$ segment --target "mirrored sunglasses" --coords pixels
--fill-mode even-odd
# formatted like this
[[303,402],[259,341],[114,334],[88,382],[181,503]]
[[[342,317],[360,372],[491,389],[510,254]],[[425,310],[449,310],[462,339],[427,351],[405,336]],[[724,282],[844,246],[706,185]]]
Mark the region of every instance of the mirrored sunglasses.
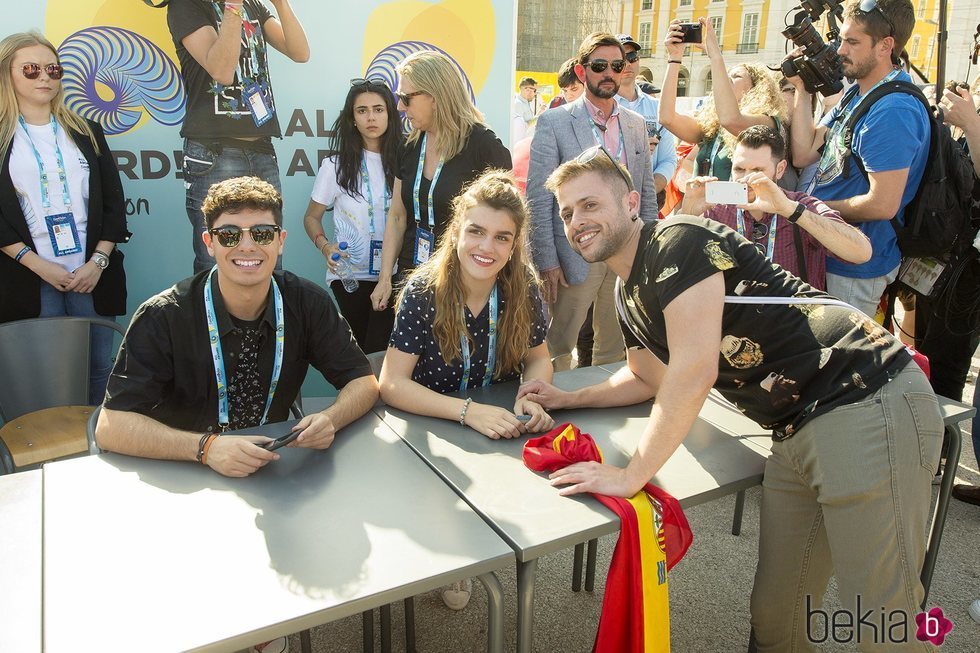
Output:
[[609,67],[611,67],[614,73],[621,73],[625,68],[627,62],[623,59],[616,59],[611,61],[611,62],[604,59],[596,59],[589,62],[588,63],[589,68],[595,73],[602,73]]
[[235,225],[226,225],[208,230],[216,239],[221,246],[231,248],[238,246],[241,241],[243,232],[248,232],[254,244],[261,246],[270,245],[281,230],[280,226],[272,224],[264,224],[246,228]]
[[46,73],[48,77],[55,80],[59,80],[63,77],[64,71],[63,67],[59,64],[48,64],[44,66],[34,63],[28,63],[23,65],[22,69],[22,73],[24,77],[30,80],[34,80],[38,79],[42,70]]

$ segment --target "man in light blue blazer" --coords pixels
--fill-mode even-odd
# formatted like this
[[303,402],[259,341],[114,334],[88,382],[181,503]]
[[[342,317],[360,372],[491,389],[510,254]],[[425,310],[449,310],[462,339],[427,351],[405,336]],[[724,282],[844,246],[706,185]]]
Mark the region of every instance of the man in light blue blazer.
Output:
[[584,95],[573,102],[545,112],[539,117],[532,142],[528,176],[527,195],[532,217],[532,251],[534,263],[543,280],[545,300],[550,304],[551,316],[547,340],[556,370],[570,369],[572,360],[571,353],[590,306],[595,302],[594,319],[595,344],[592,361],[595,366],[624,359],[624,341],[618,324],[614,302],[615,275],[601,262],[590,264],[571,248],[566,238],[555,197],[544,186],[546,179],[561,164],[600,144],[613,158],[626,166],[640,194],[640,218],[647,222],[656,220],[658,209],[651,167],[651,156],[644,118],[639,114],[619,105],[615,99],[626,64],[623,45],[613,34],[598,32],[586,37],[579,49],[575,71],[586,87]]

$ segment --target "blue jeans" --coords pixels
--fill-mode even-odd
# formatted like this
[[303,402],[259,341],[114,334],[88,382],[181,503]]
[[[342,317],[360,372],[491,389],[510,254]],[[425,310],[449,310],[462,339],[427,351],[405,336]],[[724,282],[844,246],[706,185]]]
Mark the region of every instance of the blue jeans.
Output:
[[[89,404],[94,405],[101,404],[104,398],[107,382],[112,369],[112,347],[114,330],[104,327],[96,327],[91,330],[90,343]],[[41,308],[39,317],[69,316],[102,318],[115,321],[115,317],[98,315],[94,308],[93,298],[91,294],[72,292],[62,292],[42,280],[40,294]]]
[[209,146],[197,141],[185,139],[183,155],[183,171],[186,194],[186,212],[192,227],[192,242],[194,254],[194,274],[209,269],[215,264],[202,239],[205,228],[205,219],[201,208],[208,191],[213,184],[229,179],[242,176],[255,176],[271,184],[281,193],[281,187],[277,159],[275,155],[221,145],[217,151]]

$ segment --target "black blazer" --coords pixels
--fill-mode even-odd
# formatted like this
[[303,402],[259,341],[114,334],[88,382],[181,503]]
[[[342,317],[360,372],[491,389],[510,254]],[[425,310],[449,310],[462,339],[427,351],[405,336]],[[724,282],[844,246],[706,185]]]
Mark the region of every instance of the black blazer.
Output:
[[[101,151],[97,156],[93,143],[83,134],[72,132],[73,140],[89,163],[89,188],[86,260],[90,258],[99,241],[105,240],[117,243],[126,243],[131,235],[127,228],[125,200],[118,171],[101,126],[94,122],[88,121]],[[40,310],[40,296],[41,278],[10,256],[0,255],[0,323],[38,317]],[[13,184],[9,170],[12,147],[7,148],[0,171],[0,247],[20,242],[35,248]],[[94,307],[97,313],[104,316],[117,316],[126,314],[126,280],[123,265],[123,254],[116,247],[110,257],[110,265],[103,273],[93,292]]]

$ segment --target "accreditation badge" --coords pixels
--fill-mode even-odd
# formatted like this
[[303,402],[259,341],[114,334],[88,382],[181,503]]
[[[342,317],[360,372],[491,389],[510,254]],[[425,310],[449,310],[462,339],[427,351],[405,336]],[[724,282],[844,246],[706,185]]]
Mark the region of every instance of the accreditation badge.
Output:
[[255,82],[251,82],[243,87],[243,92],[255,123],[257,127],[262,125],[269,121],[272,117],[273,113],[267,102],[263,86]]
[[434,248],[434,236],[432,232],[422,228],[418,227],[416,231],[416,236],[414,252],[414,264],[419,265],[428,261]]
[[382,253],[383,241],[371,239],[370,244],[369,269],[369,274],[373,276],[379,276],[382,265]]
[[74,217],[71,212],[49,215],[45,219],[49,236],[55,256],[60,257],[80,253],[82,250]]

